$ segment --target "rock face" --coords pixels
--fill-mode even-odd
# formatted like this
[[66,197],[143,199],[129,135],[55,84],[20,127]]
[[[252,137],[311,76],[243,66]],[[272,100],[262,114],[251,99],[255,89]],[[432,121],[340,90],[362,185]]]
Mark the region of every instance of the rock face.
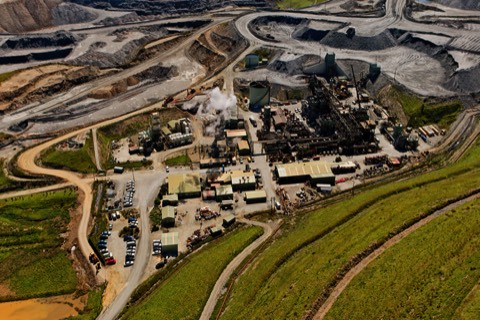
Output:
[[92,21],[97,17],[96,14],[91,12],[87,9],[72,3],[63,3],[65,0],[10,0],[6,1],[0,1],[0,32],[19,33],[42,29],[56,25],[60,25],[78,23]]
[[17,0],[9,2],[0,3],[0,28],[7,32],[16,33],[35,30],[51,26],[52,22],[51,10],[62,2],[62,0]]

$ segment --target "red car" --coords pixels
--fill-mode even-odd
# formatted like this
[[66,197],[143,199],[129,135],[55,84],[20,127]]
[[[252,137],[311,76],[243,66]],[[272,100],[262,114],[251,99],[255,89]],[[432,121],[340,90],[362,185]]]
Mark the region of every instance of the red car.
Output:
[[105,260],[106,265],[112,265],[116,264],[116,260],[112,257],[113,258],[109,258]]

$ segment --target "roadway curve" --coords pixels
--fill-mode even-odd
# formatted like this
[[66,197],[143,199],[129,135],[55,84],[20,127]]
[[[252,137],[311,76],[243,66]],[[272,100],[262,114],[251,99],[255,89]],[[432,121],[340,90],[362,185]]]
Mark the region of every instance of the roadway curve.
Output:
[[204,308],[200,317],[200,320],[209,320],[211,317],[220,296],[228,281],[231,277],[233,273],[250,254],[268,240],[275,232],[278,228],[278,224],[275,223],[275,228],[274,230],[270,224],[244,219],[239,219],[239,222],[262,227],[264,231],[263,235],[257,239],[233,259],[224,270],[216,282],[214,287]]
[[[66,180],[69,184],[77,186],[79,190],[84,193],[84,201],[82,207],[83,212],[77,233],[78,244],[84,257],[88,257],[91,250],[88,241],[87,234],[92,202],[92,189],[90,183],[85,182],[80,176],[71,172],[67,171],[53,169],[49,169],[38,166],[35,161],[42,151],[64,140],[72,137],[80,133],[85,131],[85,128],[51,140],[27,150],[20,155],[17,162],[20,169],[35,175],[43,175],[54,176]],[[94,269],[93,264],[91,269]]]
[[372,262],[384,252],[395,245],[408,236],[420,228],[443,214],[452,210],[464,204],[480,198],[480,191],[477,191],[476,193],[464,199],[459,200],[434,212],[434,213],[426,217],[395,236],[386,242],[380,247],[367,256],[348,272],[336,286],[330,294],[325,302],[321,306],[317,313],[313,317],[314,320],[323,320],[341,294],[355,277],[359,274]]

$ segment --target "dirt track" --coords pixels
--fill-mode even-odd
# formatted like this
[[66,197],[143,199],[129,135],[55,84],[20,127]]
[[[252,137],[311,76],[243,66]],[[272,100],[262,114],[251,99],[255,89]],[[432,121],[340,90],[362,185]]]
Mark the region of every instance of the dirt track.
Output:
[[420,228],[443,214],[456,208],[466,203],[474,200],[480,198],[480,193],[477,193],[469,197],[455,202],[437,211],[413,225],[389,240],[384,244],[369,255],[347,273],[334,289],[325,302],[320,308],[313,318],[316,320],[324,319],[325,317],[341,294],[354,278],[361,272],[373,261],[384,252],[398,243],[403,239],[411,234]]
[[[270,224],[263,223],[255,221],[241,219],[238,221],[244,223],[262,227],[264,231],[263,235],[256,240],[246,248],[231,261],[228,265],[223,271],[219,278],[218,278],[200,317],[201,320],[207,320],[211,318],[213,312],[216,305],[217,301],[226,285],[227,281],[231,278],[232,274],[249,255],[272,236],[274,234],[274,230]],[[278,226],[275,222],[275,228]]]

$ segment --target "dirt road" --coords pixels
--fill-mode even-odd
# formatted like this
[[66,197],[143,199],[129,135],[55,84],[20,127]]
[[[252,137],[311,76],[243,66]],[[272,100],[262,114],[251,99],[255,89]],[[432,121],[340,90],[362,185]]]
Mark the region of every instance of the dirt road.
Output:
[[432,214],[418,222],[392,238],[369,255],[347,273],[334,289],[325,302],[320,308],[313,318],[316,320],[324,319],[331,308],[341,294],[354,278],[368,266],[372,262],[384,252],[401,241],[403,239],[411,234],[423,226],[435,219],[441,215],[469,202],[480,198],[480,192],[466,198],[455,202],[443,208],[436,211]]
[[257,239],[232,260],[224,270],[218,279],[215,285],[203,310],[200,320],[208,320],[211,316],[222,291],[225,287],[227,282],[231,277],[233,273],[248,256],[255,250],[272,236],[278,224],[274,223],[274,228],[269,224],[251,220],[239,219],[239,221],[250,225],[261,226],[264,230],[263,235]]

